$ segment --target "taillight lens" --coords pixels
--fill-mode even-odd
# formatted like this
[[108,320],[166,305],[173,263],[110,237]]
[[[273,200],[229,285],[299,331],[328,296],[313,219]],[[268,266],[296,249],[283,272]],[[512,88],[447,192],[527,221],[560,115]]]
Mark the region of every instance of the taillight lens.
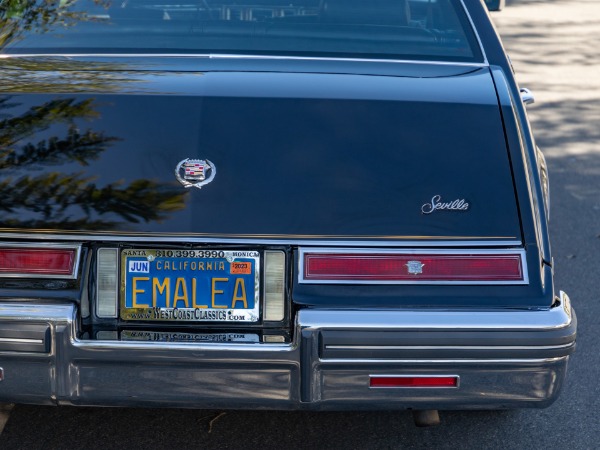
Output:
[[24,247],[0,248],[0,276],[14,276],[74,278],[77,260],[78,248],[46,248]]
[[303,250],[301,254],[302,269],[300,282],[311,283],[432,283],[462,283],[466,284],[495,283],[521,284],[526,282],[526,277],[524,253],[520,251],[500,252],[465,252],[461,251],[440,253],[431,252],[407,253],[391,251],[383,252],[341,252],[315,251]]

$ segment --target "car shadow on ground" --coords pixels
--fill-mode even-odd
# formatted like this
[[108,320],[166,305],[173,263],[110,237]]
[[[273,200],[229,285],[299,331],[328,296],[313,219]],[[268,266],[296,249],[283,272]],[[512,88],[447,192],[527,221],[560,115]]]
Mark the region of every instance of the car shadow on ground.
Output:
[[[519,421],[520,411],[441,412],[442,424],[436,427],[415,428],[410,411],[386,412],[318,412],[227,411],[187,410],[52,407],[34,407],[19,405],[15,410],[0,439],[0,445],[3,450],[30,449],[63,449],[84,448],[88,450],[112,448],[143,449],[190,449],[209,448],[213,449],[292,448],[322,449],[327,448],[362,449],[390,448],[389,443],[394,440],[400,448],[425,448],[439,440],[439,436],[445,435],[447,442],[464,447],[481,448],[482,438],[475,433],[468,437],[467,429],[477,426],[492,430],[488,435],[490,445],[502,437],[501,430]],[[58,434],[53,431],[58,427],[66,431]],[[111,435],[102,434],[104,429],[111,430]],[[31,430],[25,437],[21,430]]]

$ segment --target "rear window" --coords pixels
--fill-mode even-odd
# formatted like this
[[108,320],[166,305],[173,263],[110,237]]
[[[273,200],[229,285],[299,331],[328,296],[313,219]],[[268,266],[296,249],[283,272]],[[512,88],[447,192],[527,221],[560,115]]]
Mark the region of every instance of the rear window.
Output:
[[432,60],[481,62],[482,56],[469,21],[459,0],[232,0],[225,1],[203,0],[1,0],[0,42],[5,53],[166,53],[278,55],[285,56]]

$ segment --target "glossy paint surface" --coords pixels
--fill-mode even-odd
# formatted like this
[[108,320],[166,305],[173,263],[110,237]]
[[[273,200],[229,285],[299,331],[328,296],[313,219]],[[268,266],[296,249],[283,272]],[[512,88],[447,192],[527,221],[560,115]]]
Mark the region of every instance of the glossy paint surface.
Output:
[[[70,61],[66,64],[33,62],[29,59],[1,60],[2,77],[11,81],[2,98],[5,150],[0,188],[4,205],[0,225],[5,230],[55,230],[182,233],[218,237],[310,237],[319,238],[408,239],[415,238],[520,241],[521,235],[503,129],[492,79],[487,68],[425,67],[420,78],[414,66],[398,64],[395,75],[357,75],[357,66],[344,68],[345,73],[309,73],[296,71],[291,61],[285,71],[277,64],[251,73],[240,70],[201,70],[203,61],[194,61],[197,71],[176,71],[157,71],[121,62]],[[211,160],[219,175],[202,189],[184,188],[173,174],[178,163],[186,158]],[[444,208],[425,215],[425,204],[468,202],[468,210]]]

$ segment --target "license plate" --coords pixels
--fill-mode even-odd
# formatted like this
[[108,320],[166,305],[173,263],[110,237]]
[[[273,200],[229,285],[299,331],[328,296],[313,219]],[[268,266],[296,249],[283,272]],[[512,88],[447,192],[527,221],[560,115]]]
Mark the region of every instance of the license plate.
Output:
[[126,249],[121,252],[121,302],[120,315],[121,319],[131,321],[210,322],[256,322],[260,319],[259,298],[259,289],[260,254],[256,251],[145,249]]

